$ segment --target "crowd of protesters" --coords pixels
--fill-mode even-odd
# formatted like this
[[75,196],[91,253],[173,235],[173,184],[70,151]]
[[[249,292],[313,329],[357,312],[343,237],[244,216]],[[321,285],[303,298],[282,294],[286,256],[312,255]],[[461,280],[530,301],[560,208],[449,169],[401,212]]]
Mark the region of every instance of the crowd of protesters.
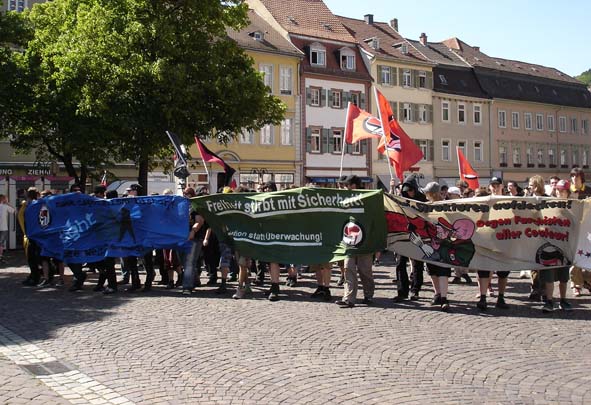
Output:
[[[156,277],[155,266],[159,269],[160,279],[157,283],[168,289],[180,289],[184,295],[191,295],[196,287],[201,287],[201,274],[204,270],[208,276],[207,286],[216,286],[216,294],[230,294],[228,283],[236,283],[233,299],[244,299],[252,294],[251,285],[264,285],[268,273],[270,284],[268,300],[279,301],[281,267],[287,271],[286,286],[295,287],[304,268],[316,274],[317,287],[310,297],[332,302],[331,286],[333,266],[339,268],[340,276],[337,286],[343,286],[343,296],[334,303],[345,309],[356,306],[359,279],[362,287],[364,304],[372,306],[375,287],[372,266],[380,264],[380,253],[350,256],[338,263],[325,263],[308,266],[304,263],[267,263],[249,256],[247,252],[238,252],[216,235],[200,213],[191,210],[189,228],[190,251],[163,249],[147,252],[142,257],[106,258],[100,262],[87,264],[88,271],[84,271],[81,264],[67,264],[74,276],[70,291],[82,290],[89,271],[98,272],[98,279],[93,291],[112,294],[122,289],[128,292],[147,292],[151,290]],[[431,279],[434,293],[430,304],[447,312],[450,308],[448,294],[449,284],[472,283],[470,272],[477,273],[478,290],[476,306],[481,312],[488,309],[487,297],[496,296],[495,308],[510,309],[504,298],[510,272],[499,270],[495,272],[474,269],[443,267],[397,255],[395,251],[397,294],[393,301],[398,303],[408,300],[419,300],[424,281],[423,274],[425,270]],[[500,177],[492,177],[487,187],[471,190],[466,182],[460,180],[452,187],[432,181],[421,188],[417,174],[411,174],[400,184],[391,183],[389,192],[410,199],[427,202],[494,195],[499,196],[541,196],[561,198],[584,199],[591,196],[591,188],[586,186],[584,172],[577,167],[570,172],[570,179],[550,178],[547,184],[540,175],[529,178],[528,186],[522,189],[517,182],[510,181],[505,184]],[[542,310],[546,313],[554,311],[554,283],[559,282],[558,309],[571,310],[571,304],[566,300],[567,284],[570,280],[573,296],[579,297],[585,288],[591,292],[591,271],[575,267],[564,267],[539,271],[523,271],[520,276],[531,280],[530,300],[542,302]],[[17,217],[24,234],[24,246],[30,272],[23,285],[40,288],[64,285],[64,263],[58,259],[41,256],[38,244],[26,237],[24,211],[31,201],[51,195],[47,190],[40,193],[34,188],[28,188],[26,201],[20,207]],[[5,218],[16,210],[7,204],[5,196],[0,195],[0,261],[6,244]],[[256,189],[223,187],[220,193],[278,191],[273,181],[259,185]],[[359,177],[352,175],[340,179],[339,186],[349,189],[363,188]],[[93,191],[96,198],[118,198],[117,192],[98,185]],[[183,193],[185,197],[191,198],[208,194],[207,188],[203,187],[197,190],[188,186]],[[141,192],[141,185],[135,184],[127,189],[124,197],[133,198]],[[498,280],[498,292],[493,290],[490,282],[495,273]],[[144,269],[146,276],[142,285],[139,273],[140,266]],[[121,278],[117,281],[116,262],[120,263]],[[73,185],[70,192],[80,192],[80,187]],[[173,194],[172,190],[165,190],[164,194]]]

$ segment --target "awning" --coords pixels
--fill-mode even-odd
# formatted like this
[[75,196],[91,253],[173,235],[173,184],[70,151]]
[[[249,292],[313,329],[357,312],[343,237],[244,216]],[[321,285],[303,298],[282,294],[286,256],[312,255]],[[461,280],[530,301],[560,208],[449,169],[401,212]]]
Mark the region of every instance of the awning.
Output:
[[[310,181],[308,182],[319,183],[337,183],[338,179],[338,177],[308,177],[306,178]],[[372,177],[362,176],[358,177],[360,178],[362,183],[373,183],[374,179]]]

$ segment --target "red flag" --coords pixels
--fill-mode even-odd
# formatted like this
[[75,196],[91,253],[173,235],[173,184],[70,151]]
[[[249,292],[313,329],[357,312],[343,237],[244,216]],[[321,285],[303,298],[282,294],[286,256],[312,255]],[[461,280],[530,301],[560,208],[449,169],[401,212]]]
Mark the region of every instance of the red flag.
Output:
[[459,169],[459,173],[460,179],[466,181],[468,185],[471,189],[475,190],[479,188],[479,183],[478,176],[477,172],[473,169],[468,161],[463,154],[460,148],[458,146],[457,149],[458,163]]
[[409,169],[423,158],[423,154],[420,149],[401,127],[395,118],[389,103],[379,90],[375,89],[375,94],[377,102],[381,125],[384,135],[380,141],[377,149],[379,153],[386,154],[395,169],[396,175],[402,182],[404,171]]
[[205,163],[206,162],[213,162],[219,164],[224,169],[225,173],[225,186],[231,181],[232,177],[236,170],[231,167],[222,159],[214,153],[207,148],[197,136],[195,138],[196,144]]
[[349,102],[347,112],[345,134],[345,143],[352,144],[368,138],[380,138],[382,135],[381,125],[379,120],[366,111],[359,108],[355,105]]

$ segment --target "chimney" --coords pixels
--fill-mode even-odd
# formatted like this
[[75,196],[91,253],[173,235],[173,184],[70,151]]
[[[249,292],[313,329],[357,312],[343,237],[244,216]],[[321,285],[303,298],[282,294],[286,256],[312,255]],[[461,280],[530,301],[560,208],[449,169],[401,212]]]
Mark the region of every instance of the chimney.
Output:
[[480,47],[478,46],[474,46],[473,48],[476,52],[480,52]]
[[365,14],[364,17],[365,23],[369,25],[372,25],[373,23],[373,14]]
[[395,18],[390,21],[390,25],[394,30],[398,32],[398,20],[399,19]]
[[420,43],[424,46],[428,45],[427,44],[427,35],[423,32],[422,34],[421,32],[420,39],[419,37]]

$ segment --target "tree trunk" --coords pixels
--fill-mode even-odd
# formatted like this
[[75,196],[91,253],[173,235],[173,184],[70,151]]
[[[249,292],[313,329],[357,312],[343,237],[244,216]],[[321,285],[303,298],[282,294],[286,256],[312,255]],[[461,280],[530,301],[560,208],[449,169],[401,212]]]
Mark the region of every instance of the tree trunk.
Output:
[[84,193],[86,192],[86,182],[88,175],[88,169],[86,165],[82,164],[81,164],[79,181],[78,183],[81,189],[81,192]]
[[73,160],[71,155],[64,155],[61,160],[64,165],[65,168],[69,176],[74,178],[75,182],[81,186],[81,189],[84,185],[80,183],[80,177],[77,172],[73,164]]
[[143,187],[139,195],[148,195],[148,178],[149,162],[149,158],[142,157],[139,162],[138,177],[138,183]]

